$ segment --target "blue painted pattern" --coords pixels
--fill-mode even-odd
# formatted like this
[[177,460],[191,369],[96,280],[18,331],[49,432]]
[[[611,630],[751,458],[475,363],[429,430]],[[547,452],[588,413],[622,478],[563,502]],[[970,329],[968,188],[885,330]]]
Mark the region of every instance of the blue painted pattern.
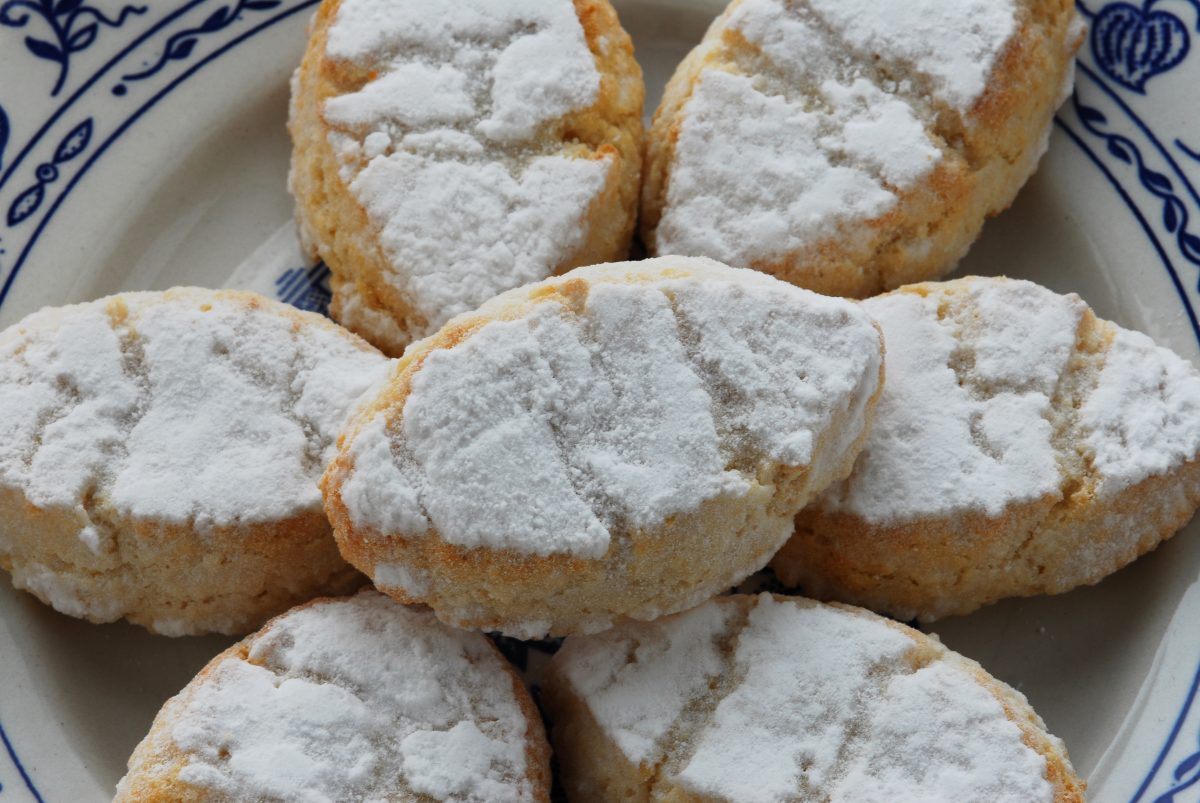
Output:
[[7,115],[1,105],[0,108],[0,168],[3,168],[5,149],[7,145],[9,137],[9,123]]
[[115,19],[79,0],[9,0],[0,7],[0,24],[12,27],[24,27],[36,16],[44,22],[54,41],[27,36],[24,41],[28,51],[39,58],[53,62],[58,65],[57,79],[50,94],[55,97],[61,90],[68,76],[71,56],[75,53],[88,49],[96,40],[101,27],[118,28],[123,26],[128,16],[144,14],[148,9],[144,6],[124,6]]
[[322,262],[310,268],[292,268],[287,270],[275,280],[276,295],[279,300],[305,310],[327,315],[331,294],[329,285],[330,271]]
[[[1074,115],[1061,114],[1056,123],[1097,167],[1137,219],[1175,285],[1198,340],[1200,327],[1190,294],[1198,289],[1197,274],[1180,276],[1176,263],[1200,268],[1200,237],[1188,228],[1200,209],[1200,192],[1158,134],[1139,115],[1122,92],[1144,97],[1149,80],[1183,65],[1190,51],[1190,32],[1182,20],[1170,11],[1153,8],[1159,0],[1147,0],[1139,7],[1126,2],[1110,2],[1094,14],[1080,1],[1077,6],[1091,19],[1090,67],[1082,57],[1078,66],[1076,91],[1069,106]],[[1177,716],[1154,761],[1130,799],[1131,803],[1181,803],[1200,799],[1200,704],[1196,703],[1200,682],[1199,667]],[[1200,154],[1178,138],[1169,141],[1179,153],[1200,162]],[[1200,27],[1200,1],[1178,0],[1195,8]],[[1156,215],[1144,211],[1148,201],[1159,208]]]
[[36,183],[18,195],[7,212],[7,222],[10,227],[18,225],[37,211],[45,196],[45,187],[59,179],[59,167],[74,159],[87,147],[92,135],[93,125],[92,119],[88,118],[73,128],[62,140],[55,151],[52,160],[39,165],[35,171]]
[[144,69],[124,75],[123,82],[112,88],[112,93],[119,96],[128,91],[127,83],[144,80],[159,73],[169,62],[185,60],[191,55],[197,43],[202,36],[222,31],[241,18],[243,11],[263,11],[278,7],[282,0],[241,0],[234,5],[221,6],[211,13],[199,25],[181,30],[168,38],[157,61]]
[[[22,29],[24,49],[35,64],[49,62],[58,68],[49,97],[57,97],[66,87],[74,55],[117,39],[101,35],[106,30],[123,29],[133,17],[145,18],[146,26],[106,54],[101,64],[27,130],[37,129],[13,154],[11,106],[0,97],[0,191],[9,190],[4,219],[16,259],[10,266],[0,261],[0,304],[63,200],[109,148],[156,103],[213,60],[275,24],[316,4],[317,0],[178,0],[145,5],[122,5],[116,16],[108,16],[82,0],[0,0],[0,28]],[[1174,284],[1199,339],[1200,327],[1187,290],[1197,284],[1194,272],[1181,277],[1175,265],[1200,267],[1200,238],[1188,228],[1200,215],[1200,194],[1163,143],[1120,95],[1145,97],[1152,80],[1185,64],[1191,51],[1191,30],[1176,10],[1195,8],[1200,31],[1200,0],[1173,0],[1175,11],[1163,7],[1164,0],[1102,3],[1088,0],[1097,10],[1078,5],[1092,23],[1088,42],[1092,66],[1081,65],[1080,75],[1089,82],[1086,93],[1077,92],[1057,125],[1085,153],[1136,218]],[[1172,728],[1132,802],[1183,803],[1183,793],[1200,790],[1200,668]],[[276,281],[276,297],[303,308],[325,313],[330,299],[327,267],[288,268]],[[2,726],[0,740],[19,777],[0,778],[0,794],[25,786],[39,802],[42,798]],[[498,642],[519,663],[542,647]],[[1200,163],[1200,152],[1178,139],[1170,140],[1175,152]],[[91,90],[102,83],[107,106],[99,104]],[[25,161],[38,165],[30,173]]]
[[1151,11],[1154,0],[1148,0],[1141,8],[1125,2],[1109,3],[1091,21],[1091,46],[1097,63],[1108,77],[1126,88],[1144,94],[1146,81],[1177,66],[1188,54],[1190,47],[1189,31],[1180,18],[1167,11]]
[[[1200,268],[1200,237],[1188,230],[1189,214],[1187,205],[1176,193],[1175,186],[1169,177],[1148,167],[1146,160],[1138,146],[1128,137],[1106,131],[1104,127],[1108,122],[1107,117],[1096,108],[1082,105],[1077,94],[1071,99],[1077,115],[1087,131],[1103,139],[1109,154],[1136,169],[1138,178],[1144,188],[1163,202],[1162,222],[1167,231],[1175,236],[1180,253],[1189,262]],[[1082,65],[1078,68],[1084,72],[1087,68]]]

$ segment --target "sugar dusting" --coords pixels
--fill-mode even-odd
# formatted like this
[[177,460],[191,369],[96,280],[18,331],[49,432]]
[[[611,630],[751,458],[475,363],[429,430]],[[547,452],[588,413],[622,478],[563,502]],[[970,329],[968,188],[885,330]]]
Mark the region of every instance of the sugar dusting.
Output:
[[89,523],[88,505],[108,506],[117,516],[204,527],[266,522],[321,508],[317,481],[325,462],[333,456],[336,436],[356,399],[385,377],[388,361],[315,316],[305,325],[273,310],[269,303],[254,309],[238,298],[200,290],[177,290],[166,293],[133,293],[113,298],[126,312],[114,319],[106,309],[110,299],[37,313],[6,331],[0,343],[0,483],[20,489],[35,506],[75,509],[81,517],[81,538],[93,551],[104,548],[106,534]]
[[441,626],[431,614],[410,610],[373,591],[349,599],[320,602],[277,618],[250,641],[248,660],[231,656],[183,692],[184,704],[170,735],[187,760],[179,780],[224,796],[241,799],[363,800],[392,798],[397,794],[422,794],[449,801],[534,800],[525,754],[528,722],[514,695],[514,685],[485,636]]
[[[913,187],[942,160],[941,147],[928,132],[936,112],[913,82],[924,75],[938,99],[966,113],[983,91],[996,58],[1016,28],[1013,2],[922,0],[918,2],[833,2],[829,0],[746,0],[736,6],[723,28],[742,37],[756,50],[755,56],[736,56],[732,62],[709,61],[684,107],[657,244],[659,253],[705,254],[741,266],[802,251],[851,223],[881,217],[896,205],[899,194]],[[913,79],[890,76],[910,72]]]
[[[607,735],[629,760],[644,767],[660,766],[654,792],[752,803],[796,799],[865,800],[949,800],[1052,801],[1044,758],[1028,747],[996,698],[952,655],[938,649],[922,662],[915,662],[916,641],[881,619],[807,601],[761,595],[756,598],[718,598],[690,612],[647,625],[623,626],[596,637],[568,639],[555,664]],[[737,606],[750,607],[745,625],[730,625]],[[727,642],[723,655],[713,645],[717,633]]]
[[[600,558],[610,547],[613,530],[658,527],[672,514],[694,510],[707,499],[747,494],[761,465],[809,465],[817,439],[838,416],[846,416],[846,428],[862,430],[861,410],[850,411],[851,400],[873,394],[881,358],[876,330],[856,304],[809,293],[753,272],[737,271],[707,261],[675,259],[583,269],[571,275],[591,280],[591,290],[578,313],[552,299],[540,303],[520,319],[488,322],[455,348],[433,351],[416,373],[398,425],[378,419],[360,430],[349,447],[356,463],[342,484],[342,498],[355,525],[386,534],[418,535],[432,528],[442,539],[460,546],[502,548],[540,555],[561,553]],[[619,283],[625,272],[636,267],[657,277],[634,284]]]
[[867,300],[863,305],[883,328],[889,372],[873,427],[851,477],[827,491],[818,502],[826,510],[844,510],[874,522],[909,521],[921,517],[980,510],[995,517],[1011,505],[1059,494],[1060,475],[1052,442],[1051,401],[1071,354],[1084,305],[1076,296],[1060,296],[1029,282],[976,280],[972,290],[958,303],[939,294],[894,293]]
[[830,488],[817,502],[824,510],[845,511],[874,523],[894,523],[978,511],[997,517],[1014,505],[1042,499],[1061,499],[1063,485],[1086,467],[1072,468],[1079,460],[1059,450],[1076,451],[1098,476],[1097,495],[1103,499],[1151,477],[1163,475],[1200,456],[1200,373],[1192,365],[1144,335],[1115,327],[1115,336],[1077,411],[1055,396],[1075,354],[1077,331],[1087,307],[1076,295],[1063,296],[1026,281],[968,278],[923,295],[903,291],[867,300],[863,305],[881,325],[887,346],[888,376],[871,433],[850,479]]
[[360,90],[329,99],[323,116],[334,127],[329,138],[342,159],[342,176],[367,213],[392,268],[388,278],[428,324],[415,336],[427,335],[452,316],[475,307],[498,292],[545,277],[582,242],[586,231],[579,222],[604,186],[613,163],[610,158],[576,158],[563,154],[561,141],[544,133],[566,114],[590,106],[598,97],[600,78],[571,0],[521,0],[499,4],[476,0],[387,0],[346,0],[328,31],[327,56],[372,66],[377,75]]

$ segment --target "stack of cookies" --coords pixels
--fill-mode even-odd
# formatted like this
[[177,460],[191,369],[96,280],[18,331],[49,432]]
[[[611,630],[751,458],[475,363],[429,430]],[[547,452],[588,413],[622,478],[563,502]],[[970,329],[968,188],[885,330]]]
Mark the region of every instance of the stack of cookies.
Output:
[[[571,801],[1083,800],[1084,784],[1026,699],[973,662],[901,622],[964,614],[1005,597],[1055,593],[1097,582],[1173,535],[1200,506],[1200,371],[1143,335],[1098,318],[1079,297],[1000,277],[911,284],[949,272],[990,215],[1003,210],[1035,168],[1082,33],[1068,1],[735,0],[678,69],[644,138],[642,80],[629,39],[606,0],[473,1],[325,0],[292,87],[292,184],[303,241],[333,272],[333,322],[249,294],[191,289],[126,294],[34,314],[0,335],[0,560],[15,583],[64,613],[103,623],[124,618],[164,635],[253,633],[215,658],[160,712],[117,789],[118,800],[549,800],[555,782]],[[566,637],[542,680],[542,711],[486,632],[524,640]],[[724,593],[769,564],[793,595]],[[641,235],[655,258],[624,263],[640,207]]]

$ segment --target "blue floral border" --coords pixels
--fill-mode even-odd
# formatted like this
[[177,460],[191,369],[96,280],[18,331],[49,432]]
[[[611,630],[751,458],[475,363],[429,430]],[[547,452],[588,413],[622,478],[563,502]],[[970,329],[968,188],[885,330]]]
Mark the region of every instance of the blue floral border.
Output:
[[[165,82],[89,151],[97,128],[94,116],[83,117],[61,138],[47,159],[35,166],[31,180],[0,214],[8,229],[0,228],[0,305],[4,301],[33,248],[56,211],[86,173],[119,137],[175,88],[216,59],[248,39],[317,4],[320,0],[299,0],[288,5],[280,0],[242,0],[221,5],[201,22],[167,35],[159,59],[148,68],[125,72],[110,89],[112,97],[128,97],[130,85],[160,76]],[[116,17],[74,29],[72,20],[100,13],[79,0],[10,0],[0,3],[0,29],[26,27],[40,17],[65,45],[52,53],[52,43],[28,35],[23,43],[33,56],[56,63],[59,69],[49,97],[56,97],[68,80],[72,56],[91,47],[97,41],[101,27],[120,28],[130,19],[143,17],[146,7],[126,6]],[[173,25],[210,0],[188,0],[167,12],[106,61],[64,100],[11,159],[14,126],[10,111],[0,101],[0,191],[19,180],[20,170],[58,124],[91,90],[102,83],[128,56],[170,32]],[[327,272],[307,268],[288,285],[288,300],[298,306],[321,311],[328,302]],[[23,786],[38,803],[44,799],[0,723],[0,741]],[[36,214],[45,211],[5,274],[2,260],[7,253],[3,235],[20,226],[31,225]],[[167,67],[188,62],[201,38],[228,30],[229,39],[214,39],[212,48],[167,81]],[[249,13],[277,12],[243,28],[234,26]],[[51,199],[53,185],[73,168],[59,193]],[[19,787],[0,778],[0,796]]]
[[[1200,327],[1188,288],[1198,287],[1198,276],[1182,277],[1176,263],[1200,269],[1200,235],[1189,227],[1200,215],[1200,193],[1171,153],[1121,95],[1145,96],[1153,80],[1185,63],[1191,51],[1191,30],[1179,16],[1161,7],[1166,0],[1141,0],[1140,5],[1122,1],[1103,3],[1094,11],[1082,0],[1077,5],[1091,22],[1090,40],[1077,72],[1087,88],[1077,92],[1055,123],[1103,175],[1139,223],[1172,280],[1198,340]],[[5,189],[61,118],[132,53],[166,34],[158,58],[123,74],[109,89],[116,98],[128,97],[131,87],[167,72],[173,65],[187,63],[205,38],[224,31],[232,33],[247,14],[277,11],[211,48],[158,89],[78,163],[91,146],[96,127],[93,117],[80,118],[32,173],[32,179],[0,214],[11,231],[46,209],[6,275],[0,261],[0,305],[51,217],[89,169],[125,131],[175,88],[212,61],[248,39],[320,1],[304,0],[287,5],[281,0],[238,0],[221,4],[199,22],[169,33],[173,25],[210,0],[187,0],[150,25],[82,82],[9,161],[13,127],[9,113],[0,103],[0,190]],[[111,18],[80,0],[9,0],[0,3],[0,26],[28,29],[24,44],[31,55],[57,66],[49,96],[54,98],[67,86],[73,56],[91,48],[104,33],[146,16],[149,7],[129,4]],[[1200,784],[1200,726],[1195,723],[1197,744],[1179,759],[1179,738],[1194,717],[1200,722],[1200,668],[1156,760],[1129,803],[1178,803],[1178,795]],[[319,265],[286,271],[276,283],[282,299],[309,309],[323,310],[328,301],[328,270]],[[40,802],[41,797],[1,725],[0,740],[30,793]],[[1172,143],[1181,154],[1200,163],[1200,153],[1177,138]],[[52,38],[33,36],[33,24],[40,21]],[[73,169],[59,194],[50,201],[56,182]],[[1174,0],[1195,9],[1200,19],[1200,0]],[[0,259],[7,254],[0,236]]]
[[[1107,2],[1093,11],[1081,0],[1076,4],[1090,22],[1089,42],[1078,62],[1076,89],[1069,104],[1057,117],[1056,124],[1103,175],[1139,223],[1171,279],[1198,341],[1200,330],[1192,294],[1200,290],[1200,236],[1190,225],[1200,214],[1200,196],[1192,179],[1170,150],[1132,107],[1149,93],[1150,82],[1184,64],[1191,50],[1192,30],[1181,17],[1162,7],[1165,0],[1143,0],[1139,6],[1128,2]],[[1181,803],[1183,793],[1192,790],[1188,800],[1200,800],[1200,704],[1200,669],[1198,665],[1180,710],[1153,762],[1129,803]],[[1200,155],[1176,137],[1171,143],[1183,155],[1200,163]],[[1200,0],[1176,0],[1176,6],[1190,6],[1196,13],[1195,30],[1200,31]],[[1190,744],[1179,737],[1190,729],[1195,740]],[[1181,276],[1180,269],[1195,269]]]

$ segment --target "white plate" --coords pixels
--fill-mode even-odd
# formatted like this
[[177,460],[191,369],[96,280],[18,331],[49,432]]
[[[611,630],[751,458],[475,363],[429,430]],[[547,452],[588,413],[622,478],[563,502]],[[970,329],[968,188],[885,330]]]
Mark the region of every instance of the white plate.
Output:
[[[285,228],[292,208],[284,187],[289,145],[284,125],[288,74],[298,61],[314,0],[195,0],[138,5],[120,0],[0,0],[0,327],[43,305],[88,299],[122,289],[224,284],[235,267],[266,243],[247,282],[311,306],[324,301],[321,277],[294,258]],[[1076,94],[1060,112],[1051,146],[1039,172],[1011,210],[989,224],[959,272],[1022,275],[1061,291],[1078,291],[1104,316],[1146,332],[1194,360],[1200,353],[1200,293],[1200,116],[1196,104],[1200,59],[1188,47],[1200,28],[1198,0],[1088,1],[1092,33],[1081,54]],[[1011,601],[933,627],[947,642],[1027,694],[1052,731],[1064,738],[1096,801],[1200,801],[1200,619],[1200,528],[1195,524],[1161,549],[1099,585],[1057,597]],[[4,582],[0,597],[0,802],[106,800],[157,710],[228,639],[161,639],[125,624],[94,626],[58,615]],[[646,73],[651,104],[677,61],[699,37],[720,4],[678,0],[617,1]]]

